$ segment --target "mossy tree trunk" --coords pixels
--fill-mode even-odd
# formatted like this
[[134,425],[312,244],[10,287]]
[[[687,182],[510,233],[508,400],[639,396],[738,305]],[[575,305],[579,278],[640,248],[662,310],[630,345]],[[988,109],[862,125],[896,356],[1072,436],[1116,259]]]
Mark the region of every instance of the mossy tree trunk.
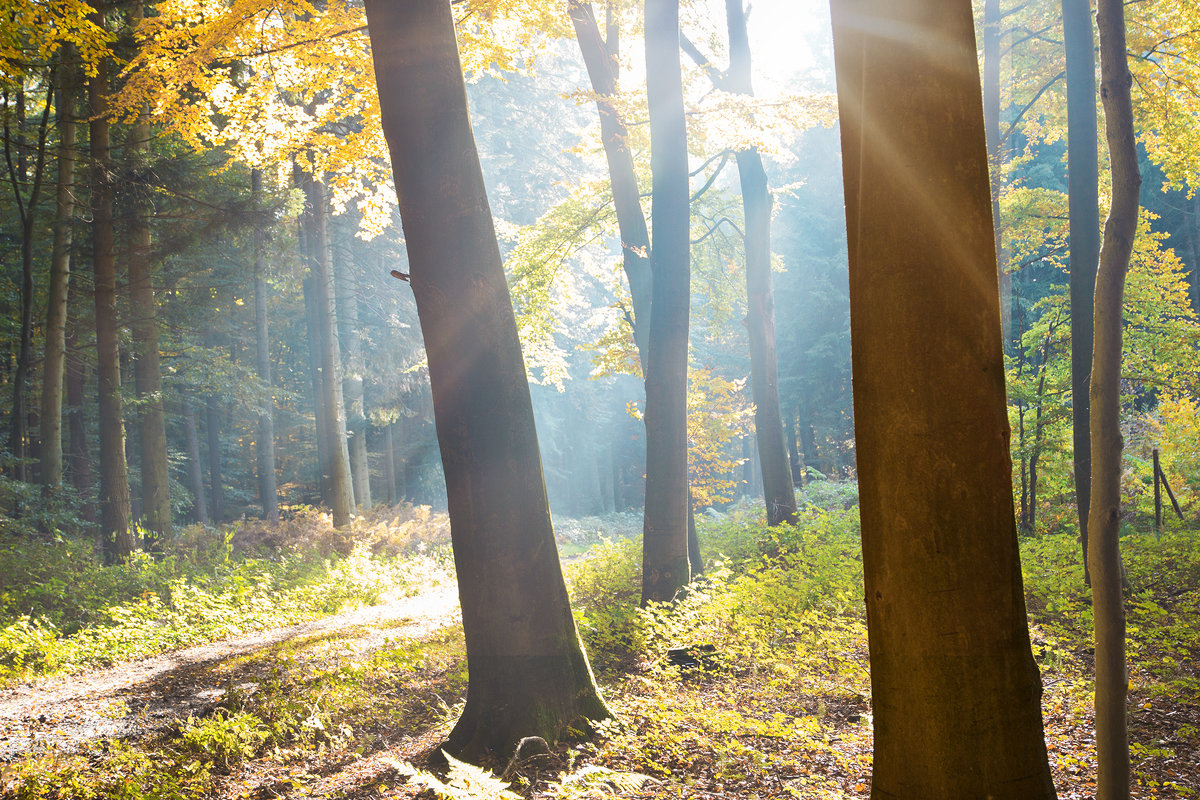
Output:
[[512,308],[469,119],[449,0],[367,1],[367,11],[385,135],[389,146],[409,258],[411,282],[426,347],[438,438],[444,469],[467,652],[469,685],[466,706],[449,737],[448,750],[470,760],[490,753],[506,758],[523,736],[540,736],[550,741],[610,715],[597,690],[574,624],[554,541],[534,425],[532,406]]
[[1055,797],[1044,744],[1040,704],[1042,687],[1030,648],[1013,505],[1000,319],[987,157],[971,4],[968,0],[836,0],[832,3],[847,212],[856,442],[860,487],[866,599],[875,727],[872,797],[1033,799]]

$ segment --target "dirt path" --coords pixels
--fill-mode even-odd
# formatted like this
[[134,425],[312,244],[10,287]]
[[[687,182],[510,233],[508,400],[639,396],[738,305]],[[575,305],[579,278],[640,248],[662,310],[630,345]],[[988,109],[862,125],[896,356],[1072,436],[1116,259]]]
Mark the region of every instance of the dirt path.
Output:
[[[460,613],[455,585],[451,582],[429,588],[416,596],[393,598],[379,605],[356,609],[322,619],[254,633],[189,648],[70,677],[48,679],[29,685],[0,690],[0,760],[8,760],[51,747],[70,749],[95,738],[146,735],[214,705],[231,686],[229,678],[213,671],[214,665],[296,638],[360,629],[345,644],[357,650],[375,649],[392,637],[419,638],[457,620]],[[256,683],[231,684],[252,691]]]

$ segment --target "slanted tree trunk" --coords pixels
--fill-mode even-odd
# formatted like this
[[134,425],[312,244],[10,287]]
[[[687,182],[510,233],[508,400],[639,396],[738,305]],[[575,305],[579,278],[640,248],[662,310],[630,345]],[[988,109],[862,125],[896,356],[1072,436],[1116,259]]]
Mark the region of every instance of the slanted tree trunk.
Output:
[[[168,481],[169,470],[158,339],[157,313],[152,278],[151,252],[152,238],[150,219],[153,213],[153,205],[147,173],[150,156],[150,126],[148,117],[144,112],[130,128],[126,150],[130,180],[129,193],[133,200],[128,262],[135,386],[138,402],[138,440],[140,464],[142,511],[141,520],[150,545],[168,538],[173,530]],[[135,6],[135,19],[141,19],[143,5]]]
[[593,90],[596,94],[601,126],[601,134],[606,156],[622,247],[623,268],[629,283],[633,308],[630,321],[642,366],[645,373],[652,299],[652,281],[650,263],[650,238],[641,204],[628,131],[612,101],[617,89],[615,50],[616,26],[610,26],[608,43],[602,38],[591,4],[570,0],[568,9]]
[[349,258],[343,247],[334,248],[333,262],[336,296],[336,307],[343,372],[343,390],[348,438],[347,446],[354,501],[358,509],[365,510],[372,506],[368,452],[366,442],[368,425],[365,414],[363,373],[365,368],[361,342],[358,333],[358,281],[350,272]]
[[[262,218],[255,226],[254,241],[255,256],[254,267],[255,340],[256,372],[265,393],[260,405],[257,418],[256,454],[259,494],[265,520],[279,522],[279,507],[275,468],[274,417],[274,401],[271,395],[272,386],[268,318],[264,236],[261,228]],[[254,169],[251,174],[251,188],[256,212],[261,212],[262,170]]]
[[555,546],[533,418],[532,406],[512,308],[470,125],[449,0],[367,1],[367,11],[385,134],[389,147],[411,270],[411,283],[426,345],[437,432],[444,469],[467,652],[469,682],[466,705],[448,740],[450,752],[473,759],[490,752],[505,759],[523,736],[540,736],[549,741],[611,715],[598,693],[575,628]]
[[1100,246],[1099,197],[1095,59],[1090,0],[1062,0],[1062,8],[1066,64],[1068,135],[1067,140],[1069,224],[1070,318],[1073,456],[1080,537],[1086,582],[1091,583],[1087,562],[1091,467],[1090,418],[1090,380],[1093,345],[1094,297]]
[[1045,749],[1040,706],[1041,686],[1029,640],[1012,498],[1003,358],[986,150],[971,4],[966,0],[835,0],[832,4],[847,214],[857,466],[859,471],[866,600],[875,725],[872,797],[1029,799],[1055,797]]
[[686,135],[679,50],[679,0],[647,0],[645,11],[647,81],[651,134],[652,197],[652,311],[646,362],[646,493],[643,541],[643,602],[672,600],[679,589],[690,581],[687,535],[688,496],[686,395],[690,293],[690,207]]
[[1128,675],[1125,654],[1125,628],[1119,540],[1121,516],[1121,477],[1120,378],[1122,347],[1122,318],[1124,287],[1137,227],[1141,178],[1138,166],[1131,100],[1131,75],[1127,63],[1124,8],[1122,0],[1097,0],[1097,22],[1100,44],[1101,92],[1112,175],[1110,212],[1105,223],[1095,290],[1095,337],[1091,373],[1090,398],[1091,479],[1088,563],[1092,586],[1095,635],[1095,717],[1098,773],[1097,800],[1116,800],[1129,797],[1130,759],[1127,726]]
[[203,526],[208,526],[210,522],[203,482],[203,471],[195,409],[191,401],[185,398],[183,404],[183,411],[188,468],[189,490],[192,494],[194,513],[197,522]]
[[354,506],[346,431],[346,418],[340,368],[340,349],[334,302],[333,274],[327,235],[328,210],[324,184],[314,176],[307,175],[304,183],[309,225],[306,236],[312,282],[315,331],[314,339],[318,344],[317,362],[321,376],[317,412],[324,418],[318,430],[323,436],[330,504],[333,523],[337,529],[349,524]]
[[43,366],[43,385],[41,405],[41,444],[40,461],[42,485],[47,492],[55,492],[61,487],[63,479],[63,453],[62,438],[63,396],[73,220],[75,204],[76,138],[78,124],[78,72],[71,63],[76,56],[73,45],[65,45],[60,54],[57,124],[59,132],[55,221],[47,300],[46,338]]
[[[752,395],[755,405],[755,426],[763,483],[768,525],[795,522],[797,513],[794,488],[785,440],[780,407],[771,267],[771,197],[761,157],[756,148],[738,151],[737,156],[745,221],[747,308],[746,319],[750,343]],[[725,0],[730,49],[730,66],[725,83],[729,91],[752,96],[750,48],[742,0]]]
[[[113,214],[114,187],[112,181],[108,111],[108,61],[103,58],[89,82],[90,142],[92,163],[91,192],[92,235],[100,442],[100,490],[99,497],[102,542],[107,560],[125,560],[136,546],[130,524],[130,498],[125,449],[125,436],[121,388]],[[102,21],[104,5],[97,2],[97,17]]]

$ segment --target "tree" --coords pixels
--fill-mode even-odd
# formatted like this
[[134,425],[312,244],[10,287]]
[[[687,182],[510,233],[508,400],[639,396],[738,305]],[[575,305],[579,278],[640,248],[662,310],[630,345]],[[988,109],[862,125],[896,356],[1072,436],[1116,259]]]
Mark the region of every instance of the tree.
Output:
[[1095,61],[1090,0],[1062,0],[1063,29],[1066,66],[1069,221],[1070,227],[1071,369],[1074,468],[1080,537],[1086,581],[1090,581],[1087,563],[1091,473],[1089,388],[1093,345],[1094,297],[1100,242]]
[[387,139],[409,257],[411,283],[425,340],[438,438],[444,468],[468,662],[468,695],[464,711],[448,738],[451,752],[473,759],[489,752],[507,756],[522,737],[535,735],[551,740],[610,714],[599,695],[573,621],[554,542],[528,386],[510,300],[470,124],[450,4],[445,0],[414,0],[404,3],[368,0],[367,11],[385,135]]
[[[107,559],[126,559],[136,549],[130,526],[130,500],[125,451],[123,403],[121,393],[113,214],[113,174],[111,164],[108,98],[108,59],[101,59],[88,86],[90,121],[92,245],[99,407],[100,449],[100,487],[101,535]],[[102,22],[106,6],[99,0],[96,16]]]
[[[746,256],[747,320],[750,342],[752,395],[755,403],[755,429],[764,487],[768,525],[796,521],[796,503],[793,480],[784,437],[780,406],[771,266],[771,208],[773,203],[761,157],[756,147],[738,150],[737,157],[745,219],[745,252]],[[751,96],[751,59],[745,11],[741,0],[725,0],[730,44],[730,66],[727,80],[729,91]]]
[[[138,401],[138,428],[143,526],[151,541],[167,538],[173,530],[168,481],[168,459],[157,317],[151,259],[152,234],[150,222],[154,211],[150,175],[151,128],[147,112],[143,108],[129,129],[126,151],[129,172],[127,182],[128,193],[132,199],[128,269],[132,319],[130,325],[133,337],[135,385]],[[132,15],[136,24],[143,20],[144,4],[137,4]]]
[[646,496],[643,541],[643,601],[671,601],[679,589],[691,580],[687,541],[688,536],[686,395],[690,288],[690,206],[686,135],[679,50],[679,0],[647,0],[645,11],[647,87],[650,115],[652,183],[652,307],[646,363]]
[[1104,226],[1095,291],[1094,345],[1091,374],[1091,498],[1087,560],[1092,583],[1095,636],[1095,716],[1098,772],[1097,800],[1116,800],[1129,797],[1130,763],[1126,707],[1128,683],[1125,655],[1125,615],[1123,603],[1120,548],[1122,435],[1120,424],[1120,398],[1123,309],[1125,282],[1137,229],[1141,180],[1134,129],[1131,92],[1132,77],[1127,63],[1124,8],[1122,0],[1098,0],[1097,23],[1100,42],[1101,96],[1105,114],[1105,131],[1112,173],[1110,210]]
[[[267,290],[265,278],[265,237],[260,227],[256,226],[253,239],[254,247],[255,362],[257,375],[267,395],[261,399],[257,423],[256,452],[259,494],[264,516],[268,521],[279,522],[279,505],[275,469],[274,402],[271,392],[271,366]],[[254,168],[251,173],[251,192],[255,211],[261,213],[262,171]]]
[[40,435],[41,443],[40,463],[42,484],[50,492],[62,486],[63,465],[62,428],[64,376],[66,356],[66,333],[68,310],[71,247],[73,239],[73,217],[75,209],[76,136],[79,125],[78,112],[79,71],[71,62],[74,56],[74,47],[64,47],[58,72],[57,123],[59,134],[54,235],[47,300],[46,340],[44,353]]
[[1012,498],[998,291],[983,114],[970,3],[933,0],[838,0],[832,3],[847,212],[855,409],[868,630],[875,723],[873,797],[1048,799],[1055,796],[1045,750],[1040,707],[1041,686],[1029,640]]

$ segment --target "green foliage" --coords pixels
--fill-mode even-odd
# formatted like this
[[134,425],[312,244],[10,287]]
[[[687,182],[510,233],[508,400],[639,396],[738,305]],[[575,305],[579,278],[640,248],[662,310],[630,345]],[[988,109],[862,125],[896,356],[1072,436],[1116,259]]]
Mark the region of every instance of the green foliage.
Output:
[[190,716],[182,729],[181,742],[186,750],[228,767],[241,761],[253,757],[270,736],[270,732],[255,715],[244,712],[219,712],[213,716],[198,720]]
[[133,745],[117,741],[106,740],[77,754],[63,754],[54,751],[18,762],[4,769],[0,782],[0,793],[15,800],[192,800],[211,796],[212,781],[209,765],[169,752],[146,752]]
[[0,626],[0,683],[22,680],[32,676],[109,664],[238,633],[328,615],[350,604],[372,604],[388,592],[408,592],[415,583],[445,572],[447,555],[440,549],[424,547],[418,534],[409,532],[418,552],[398,558],[396,546],[363,528],[358,544],[348,538],[348,554],[325,553],[318,546],[266,549],[255,555],[235,548],[238,526],[216,531],[190,530],[173,542],[162,558],[138,552],[126,563],[103,567],[88,540],[70,539],[54,542],[13,536],[0,539]]
[[443,752],[449,766],[447,777],[445,781],[426,771],[414,768],[410,765],[397,762],[395,766],[401,775],[424,785],[440,800],[520,800],[520,796],[509,790],[509,785],[486,770],[458,760],[448,754]]

